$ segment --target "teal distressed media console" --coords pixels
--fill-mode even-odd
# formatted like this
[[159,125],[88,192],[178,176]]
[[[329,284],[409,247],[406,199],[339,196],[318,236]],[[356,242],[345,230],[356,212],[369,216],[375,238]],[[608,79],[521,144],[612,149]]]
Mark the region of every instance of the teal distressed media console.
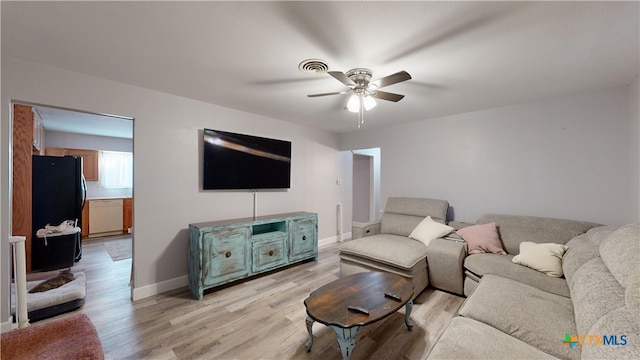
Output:
[[296,212],[275,215],[198,223],[189,225],[189,289],[197,299],[202,299],[204,290],[312,258],[317,261],[318,251],[317,226],[317,213]]

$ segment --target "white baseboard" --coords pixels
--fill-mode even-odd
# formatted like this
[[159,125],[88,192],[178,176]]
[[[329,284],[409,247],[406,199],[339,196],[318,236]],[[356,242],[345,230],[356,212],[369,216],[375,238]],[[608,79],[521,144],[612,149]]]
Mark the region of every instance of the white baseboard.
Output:
[[14,329],[17,325],[18,324],[14,324],[10,318],[9,321],[4,322],[0,323],[0,332],[3,333]]
[[349,232],[342,234],[342,237],[338,235],[318,240],[318,247],[321,247],[329,245],[335,243],[341,242],[343,241],[351,238],[351,232]]
[[[144,286],[137,288],[133,288],[131,298],[133,302],[139,300],[179,288],[188,286],[188,274],[183,276],[171,279],[165,281]],[[339,242],[343,240],[351,238],[351,231],[342,235],[342,239],[338,236],[333,236],[328,238],[320,239],[318,242],[318,247],[322,247],[328,245]]]
[[179,277],[137,288],[132,288],[132,301],[140,300],[148,297],[179,288],[188,286],[188,275],[184,275]]

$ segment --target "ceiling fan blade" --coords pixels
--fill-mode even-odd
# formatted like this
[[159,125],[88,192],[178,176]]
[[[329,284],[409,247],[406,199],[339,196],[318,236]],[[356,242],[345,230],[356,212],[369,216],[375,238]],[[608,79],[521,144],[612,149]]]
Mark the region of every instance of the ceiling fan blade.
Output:
[[380,88],[408,80],[412,78],[410,74],[405,71],[401,71],[396,73],[382,78],[372,82],[369,84]]
[[338,92],[324,93],[316,94],[306,95],[309,97],[319,97],[323,96],[336,95],[345,94],[349,92],[350,91],[341,91],[343,92]]
[[342,72],[338,71],[328,71],[327,73],[339,81],[348,86],[351,86],[356,85],[347,75]]
[[378,99],[386,100],[396,102],[400,101],[405,96],[398,94],[381,91],[376,91],[371,93],[371,96]]

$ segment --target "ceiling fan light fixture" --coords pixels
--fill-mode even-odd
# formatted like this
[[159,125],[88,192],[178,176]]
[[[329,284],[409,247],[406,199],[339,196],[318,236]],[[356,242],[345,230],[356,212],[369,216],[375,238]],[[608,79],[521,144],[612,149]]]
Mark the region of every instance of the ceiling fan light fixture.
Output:
[[363,97],[362,102],[363,100],[365,110],[368,110],[366,111],[373,109],[377,104],[377,103],[373,97],[369,95],[367,95]]
[[373,109],[377,104],[375,100],[372,96],[368,95],[364,96],[360,94],[353,94],[349,99],[347,105],[347,110],[354,113],[358,113],[360,110],[360,102],[362,102],[366,111]]
[[[412,79],[410,74],[403,70],[384,77],[370,83],[372,73],[370,69],[362,68],[354,68],[345,73],[338,71],[328,71],[328,74],[349,88],[348,90],[336,92],[307,95],[309,97],[317,97],[331,95],[339,95],[352,93],[347,103],[346,107],[348,111],[358,114],[358,129],[364,124],[364,112],[372,109],[377,105],[376,98],[388,101],[397,102],[404,98],[404,95],[381,91],[377,89]],[[301,62],[301,68],[303,67]]]
[[360,96],[357,94],[353,94],[349,99],[347,105],[347,110],[350,112],[356,113],[360,111]]

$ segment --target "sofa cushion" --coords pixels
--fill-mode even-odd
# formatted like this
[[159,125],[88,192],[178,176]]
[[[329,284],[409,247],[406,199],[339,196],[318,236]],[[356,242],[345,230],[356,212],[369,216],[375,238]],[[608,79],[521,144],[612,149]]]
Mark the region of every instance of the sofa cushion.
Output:
[[421,260],[426,259],[426,246],[422,243],[402,236],[386,234],[379,234],[346,242],[339,247],[340,255],[344,254],[367,259],[405,269],[410,269]]
[[606,225],[600,226],[589,229],[586,233],[588,237],[595,245],[599,246],[603,240],[607,238],[611,233],[617,229],[617,227]]
[[574,237],[583,233],[592,228],[601,225],[594,223],[570,220],[527,216],[504,215],[492,214],[485,214],[480,217],[477,222],[479,224],[484,224],[492,222],[496,222],[501,239],[505,249],[510,254],[517,255],[519,251],[519,244],[525,241],[539,243],[546,243],[550,242],[564,244]]
[[455,317],[450,322],[428,355],[427,359],[556,359],[556,358],[494,328],[480,322],[464,317]]
[[403,236],[408,236],[415,227],[427,216],[431,216],[434,221],[444,223],[448,207],[448,202],[444,200],[421,198],[393,197],[389,197],[383,214],[381,220],[381,233],[391,234]]
[[438,223],[432,220],[431,216],[427,216],[424,220],[419,223],[413,231],[409,234],[409,238],[419,241],[428,246],[430,242],[435,239],[446,235],[450,233],[454,230],[453,228],[444,224]]
[[638,323],[640,323],[640,266],[638,266],[633,273],[632,278],[630,284],[626,289],[625,294],[625,302],[628,309],[639,319]]
[[448,202],[445,200],[422,198],[396,197],[389,197],[386,204],[384,212],[417,216],[423,218],[427,216],[431,216],[435,220],[445,221],[448,208]]
[[561,342],[567,332],[575,335],[576,329],[574,318],[574,310],[570,299],[565,297],[550,293],[513,280],[493,275],[485,275],[481,280],[473,295],[467,299],[459,311],[459,315],[479,321],[491,326],[528,344],[554,356],[569,359],[580,359],[580,352],[570,348]]
[[640,354],[640,344],[637,339],[640,334],[640,318],[634,315],[626,306],[615,310],[605,315],[601,318],[589,329],[588,334],[593,334],[607,336],[609,345],[585,346],[582,347],[582,359],[589,360],[594,359],[638,359]]
[[504,256],[495,254],[475,254],[466,257],[464,264],[465,269],[480,278],[485,275],[492,274],[515,280],[532,286],[542,290],[566,297],[570,295],[569,289],[564,278],[555,278],[527,267],[522,266],[512,263],[513,255],[508,255]]
[[602,242],[599,249],[601,258],[618,282],[625,288],[630,285],[630,278],[634,271],[640,265],[640,223],[624,225],[614,231],[605,239]]
[[606,314],[625,305],[625,290],[617,281],[611,273],[601,258],[598,257],[591,260],[578,269],[574,275],[572,283],[570,287],[571,297],[575,311],[575,318],[579,334],[586,334],[596,321]]
[[408,237],[411,232],[424,220],[425,216],[416,216],[400,214],[390,213],[384,212],[381,219],[380,232],[382,234],[388,234],[401,236]]
[[476,225],[465,227],[457,231],[456,234],[462,237],[468,245],[468,254],[487,253],[492,253],[502,255],[506,255],[501,243],[499,237],[495,222],[491,222],[491,223]]
[[553,277],[563,277],[562,264],[562,258],[567,248],[565,245],[553,243],[542,243],[522,242],[520,245],[520,250],[519,254],[512,258],[512,262],[516,264],[523,265]]
[[576,271],[587,262],[594,258],[599,256],[598,246],[594,243],[587,233],[585,233],[574,238],[567,243],[567,250],[563,256],[562,263],[563,272],[568,284],[570,286],[573,280],[573,276]]

